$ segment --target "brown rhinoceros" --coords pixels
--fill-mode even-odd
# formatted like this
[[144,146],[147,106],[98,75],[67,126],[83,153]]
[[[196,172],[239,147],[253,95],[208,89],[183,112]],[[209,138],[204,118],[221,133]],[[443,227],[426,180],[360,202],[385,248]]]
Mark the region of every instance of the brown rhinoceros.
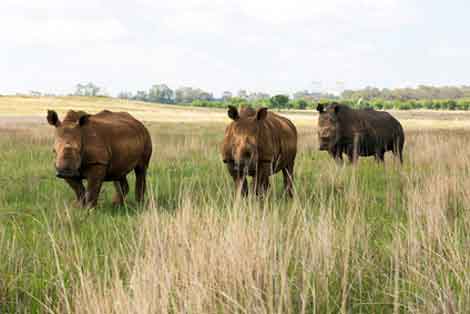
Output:
[[248,192],[247,176],[253,176],[253,190],[256,195],[263,195],[269,187],[269,177],[282,170],[284,177],[285,190],[291,198],[293,194],[293,184],[294,166],[297,149],[297,130],[293,123],[288,119],[268,111],[268,108],[261,108],[256,111],[251,108],[244,108],[239,112],[234,106],[229,106],[228,115],[233,121],[226,129],[221,149],[222,158],[235,182],[237,193],[246,196]]
[[[91,116],[84,112],[69,111],[61,123],[56,111],[48,111],[47,118],[48,123],[55,127],[55,140],[54,147],[56,176],[65,180],[75,192],[78,201],[81,206],[92,207],[96,206],[102,183],[106,181],[113,181],[116,189],[116,194],[112,201],[117,205],[123,204],[125,198],[129,190],[129,186],[126,175],[133,170],[136,176],[136,199],[139,203],[143,200],[146,188],[146,174],[152,152],[152,144],[150,134],[144,125],[129,114],[124,112],[115,113],[106,110]],[[86,190],[82,183],[84,179],[88,181]]]
[[394,155],[399,157],[401,164],[403,161],[403,150],[405,138],[403,129],[400,123],[392,116],[386,112],[369,109],[356,110],[344,105],[336,103],[331,103],[325,107],[320,103],[316,109],[319,113],[318,124],[318,135],[320,150],[328,151],[333,158],[342,160],[342,154],[345,153],[351,162],[355,162],[358,156],[375,156],[376,160],[383,162],[385,152],[392,151]]

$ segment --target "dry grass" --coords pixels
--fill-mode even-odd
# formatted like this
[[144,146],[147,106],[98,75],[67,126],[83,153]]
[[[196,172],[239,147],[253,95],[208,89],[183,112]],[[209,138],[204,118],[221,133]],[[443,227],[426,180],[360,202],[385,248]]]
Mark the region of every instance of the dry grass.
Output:
[[[4,96],[0,99],[0,126],[4,125],[21,124],[43,123],[45,114],[48,109],[53,109],[62,114],[66,113],[70,109],[87,111],[93,114],[104,109],[129,112],[141,120],[152,122],[175,122],[198,123],[209,123],[216,122],[224,123],[228,121],[226,110],[155,104],[136,101],[122,100],[104,97],[32,97]],[[421,110],[399,111],[389,111],[402,122],[404,126],[410,129],[423,129],[470,128],[470,111],[439,111]],[[310,126],[316,124],[317,114],[315,110],[289,110],[282,113],[291,119],[298,125]]]
[[[79,313],[354,313],[465,313],[470,306],[470,258],[468,252],[470,241],[470,222],[468,185],[469,157],[461,154],[460,146],[468,147],[469,141],[462,131],[455,136],[450,132],[417,132],[410,134],[407,163],[403,169],[395,166],[386,169],[374,168],[368,170],[389,172],[391,181],[385,180],[384,196],[387,200],[382,208],[369,208],[377,200],[359,182],[372,173],[349,172],[332,164],[317,169],[323,179],[310,187],[317,200],[296,199],[286,208],[275,203],[259,203],[251,201],[233,206],[232,202],[193,204],[190,190],[181,194],[180,205],[174,214],[163,213],[156,208],[139,216],[140,229],[131,240],[137,248],[126,260],[126,276],[121,276],[117,265],[108,282],[96,282],[94,273],[80,272],[80,284],[73,292],[73,308]],[[341,189],[341,198],[334,192],[321,189],[316,184]],[[398,175],[399,185],[392,183],[394,175]],[[381,215],[391,217],[381,221]]]
[[[388,155],[385,168],[369,159],[362,159],[357,167],[339,166],[318,150],[314,128],[300,123],[300,151],[296,166],[296,198],[287,202],[281,195],[281,178],[275,178],[272,194],[264,203],[253,199],[238,202],[232,199],[233,188],[218,154],[218,146],[225,123],[148,123],[156,147],[150,174],[150,202],[145,208],[136,208],[131,198],[126,208],[112,209],[110,188],[104,191],[100,207],[85,220],[81,211],[67,206],[73,195],[62,182],[51,177],[50,131],[44,126],[0,129],[0,150],[0,179],[4,184],[0,194],[0,249],[6,257],[0,261],[0,313],[368,313],[467,313],[470,306],[470,216],[469,208],[470,138],[468,129],[417,129],[405,119],[407,130],[405,164],[401,167]],[[429,125],[429,120],[419,120],[418,125]]]

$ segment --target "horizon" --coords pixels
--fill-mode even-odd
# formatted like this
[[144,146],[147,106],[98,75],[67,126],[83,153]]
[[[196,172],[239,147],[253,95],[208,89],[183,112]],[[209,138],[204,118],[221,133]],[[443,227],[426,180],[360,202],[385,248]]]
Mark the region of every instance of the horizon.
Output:
[[[91,96],[73,94],[77,91],[71,88],[70,91],[63,93],[45,92],[38,90],[19,91],[17,92],[0,94],[0,96],[11,97],[19,96],[20,97],[67,97],[71,96],[76,97],[102,97],[119,98],[119,92],[116,94],[107,93],[106,87],[97,86],[100,90],[97,95]],[[355,92],[362,91],[373,88],[377,88],[379,91],[383,91],[387,89],[393,91],[408,89],[416,90],[420,87],[427,87],[439,89],[446,88],[470,88],[470,85],[420,85],[416,86],[407,86],[394,88],[371,86],[367,86],[362,88],[351,90],[345,89],[342,91],[351,91]],[[337,93],[328,91],[322,92],[303,90],[297,90],[292,93],[267,94],[268,96],[285,95],[292,98],[296,92],[304,92],[306,91],[312,94],[317,93],[325,96],[329,95],[337,97],[342,97],[342,93]],[[236,94],[242,90],[234,91],[226,90],[219,95],[213,94],[213,100],[219,100],[223,98],[223,93],[228,92],[232,93],[234,98],[241,97]],[[134,91],[121,91],[129,94],[136,97],[137,92],[142,91],[147,92],[152,86],[147,87],[149,88],[145,88]],[[247,92],[247,96],[253,93],[264,93],[261,91],[243,90],[243,91]],[[179,88],[184,88],[189,86],[179,86],[175,88],[167,86],[174,91]],[[85,85],[94,82],[82,82],[74,85]],[[212,93],[209,90],[204,92]],[[193,88],[197,88],[197,86],[191,86]]]
[[470,85],[468,78],[470,46],[464,39],[466,34],[465,21],[470,4],[460,0],[443,3],[431,3],[422,1],[386,0],[377,1],[365,0],[352,2],[347,0],[315,1],[299,0],[287,3],[263,0],[234,2],[201,0],[164,2],[145,0],[113,2],[108,0],[99,1],[85,0],[78,3],[67,3],[57,0],[41,0],[30,3],[25,0],[6,0],[0,3],[0,31],[4,48],[1,53],[0,70],[3,74],[0,84],[0,94],[27,93],[31,91],[63,95],[71,93],[77,83],[92,82],[106,90],[109,95],[116,96],[119,92],[145,90],[155,84],[166,84],[174,89],[184,86],[199,88],[219,96],[225,91],[265,92],[271,94],[291,94],[303,90],[336,94],[343,90],[354,90],[372,87],[393,89],[420,86],[457,86]]

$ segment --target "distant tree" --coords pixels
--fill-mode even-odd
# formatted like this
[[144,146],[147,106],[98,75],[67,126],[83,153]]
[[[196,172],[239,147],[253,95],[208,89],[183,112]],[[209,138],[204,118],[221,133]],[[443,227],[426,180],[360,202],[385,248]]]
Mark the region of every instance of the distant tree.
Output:
[[266,93],[260,92],[253,92],[248,95],[247,100],[251,102],[268,99],[270,98],[270,95]]
[[164,103],[168,104],[173,102],[174,94],[173,90],[172,90],[165,84],[156,84],[151,87],[148,93],[148,97],[149,101],[155,102]]
[[308,104],[304,99],[299,99],[291,101],[291,107],[294,109],[298,109],[302,110],[307,108]]
[[29,92],[30,96],[37,97],[43,96],[42,95],[42,93],[38,91],[31,91]]
[[80,84],[80,83],[76,85],[76,89],[74,95],[77,96],[97,96],[99,93],[101,89],[101,88],[91,82],[90,82],[86,84]]
[[195,100],[204,100],[209,101],[213,100],[213,94],[208,92],[203,91],[202,89],[189,87],[181,87],[175,90],[175,102],[178,103],[190,103],[194,101]]
[[247,105],[247,104],[246,100],[238,97],[232,97],[232,98],[228,100],[228,103],[233,106],[238,107],[243,105]]
[[253,106],[258,107],[264,107],[271,108],[272,106],[271,102],[269,97],[267,98],[262,98],[252,101]]
[[133,99],[141,101],[148,101],[148,95],[146,91],[140,90],[141,91],[137,91],[133,98]]
[[293,98],[294,100],[301,99],[305,99],[310,96],[310,93],[306,90],[302,90],[304,91],[298,91],[293,94]]
[[118,95],[117,97],[121,99],[132,99],[132,93],[130,92],[125,91],[121,91]]
[[247,99],[248,99],[248,94],[246,90],[245,90],[242,89],[238,91],[237,96],[238,98]]
[[413,106],[408,101],[419,100],[434,100],[432,99],[453,100],[462,99],[470,96],[470,86],[459,86],[461,87],[451,86],[436,87],[421,85],[416,88],[380,89],[373,87],[366,87],[365,89],[357,90],[345,90],[341,95],[343,99],[357,99],[362,98],[366,100],[378,99],[389,100],[400,100],[408,103],[409,106]]
[[224,91],[222,94],[222,100],[226,101],[232,98],[233,96],[231,92],[229,91]]
[[270,100],[271,103],[273,108],[287,108],[289,103],[289,96],[280,94],[272,97]]
[[200,90],[199,89],[197,95],[196,99],[202,100],[209,101],[213,100],[213,94],[211,93]]

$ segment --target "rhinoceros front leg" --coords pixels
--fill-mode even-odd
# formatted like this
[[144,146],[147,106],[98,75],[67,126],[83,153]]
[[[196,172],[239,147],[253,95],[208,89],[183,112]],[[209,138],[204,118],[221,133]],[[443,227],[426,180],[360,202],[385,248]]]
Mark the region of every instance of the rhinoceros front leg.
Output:
[[266,164],[258,166],[257,172],[253,181],[253,190],[254,194],[258,196],[262,196],[266,193],[270,186],[269,179],[271,173],[270,164]]
[[335,147],[330,148],[329,153],[331,157],[335,160],[338,165],[342,165],[343,163],[343,153],[342,148],[338,146],[333,146]]
[[248,183],[246,177],[247,176],[243,176],[235,175],[233,177],[235,183],[236,189],[236,195],[238,198],[241,194],[242,197],[246,197],[248,194]]
[[85,196],[85,206],[88,208],[96,207],[99,195],[106,173],[106,168],[103,166],[96,166],[89,170],[87,174],[88,174],[87,179],[88,180],[87,189]]
[[82,206],[84,205],[85,197],[85,188],[82,183],[82,180],[78,179],[70,178],[65,178],[65,180],[70,187],[74,190],[76,197],[78,206]]
[[357,163],[358,159],[358,148],[353,146],[352,147],[348,147],[347,154],[349,161],[353,165]]
[[119,206],[123,205],[126,197],[129,191],[129,187],[128,182],[126,177],[124,177],[118,181],[115,181],[114,183],[116,191],[116,193],[113,198],[113,203],[115,206]]
[[236,198],[241,197],[239,196],[246,197],[248,194],[248,184],[246,176],[241,174],[237,171],[235,170],[233,166],[233,162],[228,162],[227,164],[227,168],[229,172],[229,173],[233,180],[235,184],[235,194]]

